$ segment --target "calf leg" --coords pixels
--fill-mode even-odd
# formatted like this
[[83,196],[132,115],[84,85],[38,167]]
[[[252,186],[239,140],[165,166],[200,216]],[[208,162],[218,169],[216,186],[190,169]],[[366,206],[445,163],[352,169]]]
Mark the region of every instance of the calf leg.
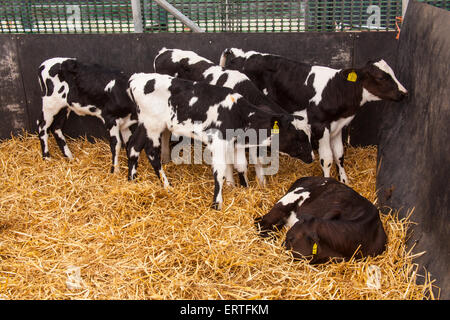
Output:
[[156,142],[152,139],[147,139],[147,141],[145,145],[145,150],[147,154],[148,159],[152,166],[156,174],[163,183],[164,184],[164,188],[167,189],[170,185],[168,180],[162,167],[161,158],[161,136]]
[[319,139],[319,155],[321,167],[323,171],[324,175],[324,177],[330,177],[330,172],[331,166],[333,162],[333,155],[330,143],[330,136],[329,129],[325,128],[321,139]]
[[233,167],[233,165],[229,164],[228,164],[227,163],[225,175],[226,179],[226,182],[228,186],[234,187]]
[[240,185],[244,187],[248,187],[249,182],[248,180],[247,173],[248,169],[246,156],[245,151],[245,149],[239,147],[234,149],[235,153],[234,166],[238,172],[239,179],[240,183]]
[[70,159],[73,159],[73,156],[70,150],[67,145],[67,143],[63,134],[62,129],[66,119],[70,111],[68,108],[63,108],[65,109],[61,109],[59,113],[54,117],[54,121],[51,127],[51,130],[58,145],[60,149],[64,156]]
[[49,130],[54,121],[55,117],[62,109],[66,108],[65,103],[60,101],[56,102],[50,97],[44,96],[42,99],[42,112],[41,117],[38,121],[38,132],[41,145],[42,153],[44,159],[48,159],[50,156],[48,142]]
[[222,193],[223,189],[223,183],[225,179],[226,164],[216,163],[215,165],[213,162],[214,187],[214,196],[212,206],[211,206],[213,209],[220,210],[222,209],[223,201],[223,197]]
[[255,170],[257,180],[261,186],[265,187],[265,179],[263,166],[262,161],[259,157],[256,159]]
[[336,165],[339,177],[339,181],[343,183],[347,183],[348,179],[344,168],[344,149],[342,139],[342,131],[341,129],[338,133],[331,138],[331,146],[335,163]]
[[163,164],[169,163],[171,159],[170,154],[170,142],[171,132],[167,129],[165,129],[162,134],[161,143],[161,160]]
[[147,141],[145,129],[141,124],[137,128],[131,136],[127,144],[128,164],[128,180],[135,180],[137,173],[137,169],[140,153],[144,147]]
[[107,126],[108,131],[109,133],[110,147],[112,155],[112,162],[111,173],[114,173],[118,172],[119,159],[119,155],[121,148],[120,128],[119,127],[118,120],[114,119],[114,120],[110,122]]
[[226,141],[218,139],[212,143],[210,149],[212,152],[212,166],[214,178],[214,196],[212,206],[213,209],[220,210],[222,209],[223,201],[222,190],[223,192],[223,185],[225,178],[227,168],[226,155],[227,149],[227,145]]

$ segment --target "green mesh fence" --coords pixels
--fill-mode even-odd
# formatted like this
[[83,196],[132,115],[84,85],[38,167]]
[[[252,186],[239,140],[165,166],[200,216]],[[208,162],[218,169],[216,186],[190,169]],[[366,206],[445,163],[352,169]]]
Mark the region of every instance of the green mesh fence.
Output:
[[[167,1],[207,32],[291,32],[314,31],[352,31],[395,30],[395,18],[401,15],[402,1],[315,0],[188,0],[172,0]],[[108,0],[104,1],[88,0],[41,0],[31,1],[23,0],[13,1],[0,1],[0,33],[122,33],[135,32],[131,0]],[[192,32],[188,28],[151,0],[139,0],[143,32]],[[450,0],[445,1],[422,1],[450,11]]]

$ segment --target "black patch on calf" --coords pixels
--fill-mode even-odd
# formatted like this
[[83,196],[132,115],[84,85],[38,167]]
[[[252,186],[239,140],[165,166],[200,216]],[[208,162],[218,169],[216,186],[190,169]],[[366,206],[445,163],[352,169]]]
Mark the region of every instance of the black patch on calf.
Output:
[[58,93],[62,93],[64,90],[64,86],[61,86],[59,90],[58,89]]
[[150,80],[145,84],[144,89],[144,94],[148,94],[154,91],[155,87],[155,80],[153,79],[151,80]]
[[61,68],[61,63],[57,63],[55,64],[50,68],[48,73],[50,77],[55,77],[57,75]]
[[51,96],[53,93],[54,87],[53,83],[51,79],[46,79],[46,84],[47,90],[46,94],[47,96]]
[[228,78],[228,74],[225,73],[221,75],[217,81],[216,85],[219,86],[223,86],[227,80]]
[[89,111],[94,113],[97,109],[96,107],[91,107],[90,106]]

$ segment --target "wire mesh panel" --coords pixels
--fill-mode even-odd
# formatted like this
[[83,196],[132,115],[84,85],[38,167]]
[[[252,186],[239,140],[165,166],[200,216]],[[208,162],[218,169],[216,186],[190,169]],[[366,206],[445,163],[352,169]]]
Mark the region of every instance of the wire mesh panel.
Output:
[[40,0],[30,1],[26,0],[18,1],[13,1],[1,1],[0,14],[0,31],[4,33],[101,33],[124,32],[133,32],[134,28],[131,5],[129,0],[108,0],[104,1],[88,0]]
[[[254,0],[169,0],[168,2],[207,32],[290,32],[313,31],[354,31],[395,30],[395,18],[402,15],[402,0]],[[131,0],[18,0],[0,1],[0,33],[115,33],[134,32],[133,14]],[[192,31],[151,0],[140,0],[143,28],[143,32],[190,32]],[[421,0],[431,5],[450,10],[450,0]]]

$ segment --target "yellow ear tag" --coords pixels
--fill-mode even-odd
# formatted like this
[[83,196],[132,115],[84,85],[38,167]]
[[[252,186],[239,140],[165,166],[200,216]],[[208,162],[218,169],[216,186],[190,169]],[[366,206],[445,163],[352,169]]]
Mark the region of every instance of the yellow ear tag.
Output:
[[347,80],[351,82],[356,82],[357,78],[357,76],[356,72],[352,71],[348,74]]
[[273,135],[274,134],[279,134],[279,130],[278,121],[276,121],[275,120],[274,125],[271,131]]
[[317,243],[314,243],[312,249],[312,253],[313,255],[317,254]]

